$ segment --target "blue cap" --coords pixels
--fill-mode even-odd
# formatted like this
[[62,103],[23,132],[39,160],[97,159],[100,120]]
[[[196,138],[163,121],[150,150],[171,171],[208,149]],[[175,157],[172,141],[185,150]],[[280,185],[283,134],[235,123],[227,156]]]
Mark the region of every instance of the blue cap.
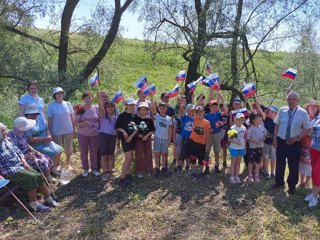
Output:
[[241,103],[241,99],[237,97],[237,99],[236,97],[233,101],[233,103]]
[[271,105],[271,107],[270,105],[268,109],[277,113],[278,113],[279,109],[275,106]]

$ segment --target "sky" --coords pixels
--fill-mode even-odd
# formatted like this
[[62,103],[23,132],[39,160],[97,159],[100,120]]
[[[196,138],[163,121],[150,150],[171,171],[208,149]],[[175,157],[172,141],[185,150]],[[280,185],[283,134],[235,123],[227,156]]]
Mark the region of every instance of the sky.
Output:
[[[125,11],[122,17],[120,26],[124,28],[121,34],[124,38],[139,39],[143,40],[143,34],[144,28],[143,23],[138,21],[139,16],[138,13],[133,13],[129,11]],[[73,19],[84,18],[90,19],[90,13],[94,8],[99,1],[100,0],[80,0],[79,4],[75,10]],[[50,25],[49,20],[49,16],[44,18],[38,17],[35,22],[35,26],[38,28],[48,29],[59,29],[59,26]],[[57,7],[62,9],[63,5],[58,5]],[[114,1],[109,1],[112,2]]]

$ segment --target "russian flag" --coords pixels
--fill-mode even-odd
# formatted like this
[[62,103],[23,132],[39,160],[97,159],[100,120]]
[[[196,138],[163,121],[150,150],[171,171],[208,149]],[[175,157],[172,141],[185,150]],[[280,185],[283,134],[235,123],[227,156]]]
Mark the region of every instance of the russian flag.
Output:
[[214,73],[212,76],[213,81],[213,85],[210,87],[214,90],[218,90],[219,92],[220,88],[220,81],[217,73]]
[[179,85],[177,84],[172,90],[168,92],[168,94],[169,98],[173,98],[179,94]]
[[186,79],[186,70],[183,70],[179,71],[179,72],[176,76],[175,80],[178,82],[184,82]]
[[248,98],[252,96],[256,93],[256,89],[254,84],[252,83],[249,83],[245,84],[245,85],[242,90],[243,95],[247,98]]
[[148,84],[147,80],[146,75],[141,76],[135,83],[135,86],[142,90],[145,90],[148,85]]
[[248,112],[247,108],[239,108],[241,109],[231,111],[232,116],[235,117],[236,114],[239,113],[243,113],[245,117],[249,116],[249,112]]
[[143,92],[144,95],[149,96],[154,95],[156,92],[156,88],[154,84],[151,84],[147,86],[147,87]]
[[211,68],[209,63],[206,63],[206,70],[209,75],[211,74]]
[[295,78],[297,74],[298,71],[297,70],[292,68],[288,68],[281,76],[287,78],[289,78],[291,80],[295,80]]
[[211,74],[203,80],[202,83],[204,85],[211,88],[214,84],[213,75]]
[[112,100],[114,103],[118,103],[122,101],[124,99],[122,94],[121,91],[117,91],[115,94],[115,95]]
[[92,88],[97,85],[99,85],[99,76],[97,71],[89,80],[89,84],[91,88]]
[[189,88],[189,92],[192,93],[195,91],[196,87],[197,81],[194,81],[190,83],[186,86]]

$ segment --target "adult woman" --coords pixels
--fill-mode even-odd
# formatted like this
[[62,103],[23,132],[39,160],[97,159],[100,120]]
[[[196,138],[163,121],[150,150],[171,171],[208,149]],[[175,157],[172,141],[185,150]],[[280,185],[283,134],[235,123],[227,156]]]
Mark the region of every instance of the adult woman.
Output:
[[57,87],[53,89],[52,95],[55,101],[51,102],[48,106],[47,113],[48,123],[49,129],[52,135],[53,141],[59,145],[64,147],[64,149],[66,156],[66,162],[70,167],[71,160],[72,150],[73,152],[72,145],[72,141],[74,133],[74,125],[75,121],[73,108],[70,102],[64,101],[65,93],[61,87]]
[[45,105],[44,100],[40,97],[38,95],[38,87],[36,83],[37,82],[30,82],[27,86],[27,88],[28,94],[22,96],[19,101],[19,116],[24,116],[25,109],[27,105],[34,104],[37,106],[39,112],[42,113]]
[[[311,165],[310,150],[311,138],[310,136],[306,136],[306,137],[302,139],[302,144],[300,157],[299,162],[300,183],[300,187],[308,187],[311,176]],[[315,120],[319,114],[319,104],[316,100],[312,100],[304,106],[308,113],[312,127],[315,122]]]
[[[312,173],[312,193],[311,193],[305,197],[305,201],[309,201],[308,205],[309,207],[313,207],[317,205],[318,203],[318,196],[320,192],[320,116],[319,113],[313,121],[312,138],[310,152],[311,159]],[[318,110],[319,108],[319,103],[318,105]]]
[[37,151],[47,156],[53,160],[54,165],[50,171],[55,175],[59,175],[57,168],[60,164],[60,159],[63,148],[54,142],[52,141],[52,137],[47,125],[45,118],[38,118],[38,114],[43,114],[38,111],[37,105],[32,104],[31,105],[27,105],[24,114],[24,116],[28,119],[36,120],[36,125],[29,130],[24,132],[24,134],[28,140],[28,142],[31,146],[33,148]]
[[28,143],[27,139],[24,134],[24,132],[29,130],[37,124],[35,120],[28,119],[24,117],[17,117],[14,122],[14,129],[9,132],[8,136],[12,142],[16,145],[23,154],[28,164],[34,169],[42,171],[49,182],[55,182],[55,180],[50,174],[50,169],[53,164],[51,159],[32,148]]
[[[16,145],[10,141],[7,137],[7,127],[2,123],[0,123],[0,174],[12,182],[20,186],[20,188],[27,192],[30,206],[31,206],[33,210],[39,212],[48,211],[50,207],[57,207],[58,205],[52,198],[50,195],[50,192],[48,188],[43,182],[43,178],[41,174],[32,169],[26,161],[22,152],[18,149]],[[37,201],[37,191],[41,193],[45,198],[46,207]]]
[[98,141],[99,129],[99,123],[98,108],[92,104],[93,97],[91,92],[84,92],[82,95],[82,99],[84,102],[84,106],[80,106],[80,108],[76,111],[76,115],[75,119],[77,128],[77,134],[80,152],[80,154],[83,170],[83,176],[87,177],[89,173],[88,155],[90,149],[90,161],[92,173],[96,176],[101,175],[97,169],[97,153],[99,145]]

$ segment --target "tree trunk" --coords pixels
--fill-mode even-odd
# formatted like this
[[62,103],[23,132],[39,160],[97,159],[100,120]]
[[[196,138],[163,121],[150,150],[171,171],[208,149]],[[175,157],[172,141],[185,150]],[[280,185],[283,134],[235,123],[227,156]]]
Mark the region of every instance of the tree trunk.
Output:
[[66,80],[67,64],[68,49],[69,41],[69,33],[70,29],[71,21],[75,8],[79,2],[79,0],[67,0],[67,1],[64,8],[61,19],[61,28],[60,39],[59,48],[58,69],[58,81],[60,87]]

